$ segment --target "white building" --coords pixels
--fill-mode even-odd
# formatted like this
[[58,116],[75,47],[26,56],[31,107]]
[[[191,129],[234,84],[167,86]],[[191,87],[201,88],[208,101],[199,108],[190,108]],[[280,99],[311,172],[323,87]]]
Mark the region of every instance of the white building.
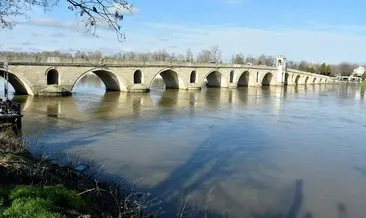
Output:
[[354,68],[352,76],[357,77],[362,77],[362,76],[366,71],[365,67],[359,67],[355,69]]

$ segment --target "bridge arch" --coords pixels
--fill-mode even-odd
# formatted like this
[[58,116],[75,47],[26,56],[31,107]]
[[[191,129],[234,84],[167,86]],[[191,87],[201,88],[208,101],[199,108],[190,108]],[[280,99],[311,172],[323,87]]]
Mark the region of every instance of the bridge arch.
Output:
[[190,75],[190,83],[194,84],[195,82],[196,84],[197,74],[195,70],[194,70],[193,70]]
[[322,79],[320,79],[319,83],[322,83]]
[[[7,71],[8,73],[8,81],[13,87],[15,91],[15,94],[20,95],[32,95],[33,97],[34,93],[33,91],[30,87],[27,82],[23,79],[11,72]],[[0,69],[0,76],[4,78],[4,75],[6,71],[4,69]]]
[[267,73],[266,73],[262,80],[262,86],[270,86],[273,78],[273,74],[269,72]]
[[314,85],[316,82],[316,77],[315,77],[312,82]]
[[210,72],[209,72],[206,76],[202,84],[202,86],[205,86],[205,84],[208,88],[213,87],[222,87],[223,80],[222,75],[218,70],[214,70]]
[[72,86],[71,91],[72,91],[78,81],[88,73],[93,73],[99,77],[105,85],[106,91],[127,91],[127,88],[124,82],[118,78],[118,76],[113,72],[103,68],[94,68],[83,73],[78,77]]
[[134,84],[142,84],[143,82],[143,75],[142,71],[138,69],[138,71],[137,69],[134,73]]
[[175,70],[168,68],[170,69],[164,69],[157,73],[152,79],[149,87],[151,88],[151,86],[155,78],[159,75],[162,77],[165,84],[165,88],[168,89],[178,89],[182,88],[185,89],[185,85],[183,81]]
[[249,78],[250,74],[249,71],[244,71],[240,76],[238,82],[238,86],[248,86],[249,84]]
[[59,85],[60,83],[60,73],[55,68],[51,68],[46,71],[47,85]]
[[308,84],[309,76],[307,76],[304,81],[304,84]]
[[294,82],[295,82],[296,85],[300,84],[299,83],[299,81],[301,77],[300,75],[297,75]]

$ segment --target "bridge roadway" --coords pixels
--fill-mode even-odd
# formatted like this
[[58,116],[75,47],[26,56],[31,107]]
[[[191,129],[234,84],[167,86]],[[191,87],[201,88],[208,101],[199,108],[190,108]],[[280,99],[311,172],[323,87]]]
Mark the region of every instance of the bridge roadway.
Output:
[[[321,75],[297,70],[287,69],[279,60],[276,67],[249,65],[225,64],[214,64],[179,62],[132,62],[113,59],[91,60],[84,58],[34,57],[0,57],[0,60],[7,59],[8,65],[9,81],[14,88],[17,94],[26,95],[70,95],[76,83],[87,73],[94,73],[102,80],[105,85],[107,91],[144,92],[149,91],[154,78],[161,76],[163,79],[167,89],[199,89],[204,86],[211,87],[234,88],[241,86],[268,86],[291,85],[331,83],[334,79]],[[2,67],[0,70],[0,75],[3,76],[6,69]]]

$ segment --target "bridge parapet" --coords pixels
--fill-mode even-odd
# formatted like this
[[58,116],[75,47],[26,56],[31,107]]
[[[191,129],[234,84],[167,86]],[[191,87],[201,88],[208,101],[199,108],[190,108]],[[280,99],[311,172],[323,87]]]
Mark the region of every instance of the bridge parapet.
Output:
[[297,70],[293,69],[288,69],[287,72],[289,73],[300,74],[310,76],[315,76],[315,75],[320,78],[324,78],[329,79],[329,76],[327,76],[319,74],[312,73],[304,71]]
[[21,65],[54,66],[92,66],[96,67],[102,66],[125,67],[177,67],[200,68],[222,68],[243,69],[276,70],[276,67],[261,65],[251,65],[231,64],[209,63],[188,62],[175,60],[169,61],[133,61],[123,60],[115,58],[107,58],[97,59],[93,58],[65,57],[56,57],[34,56],[13,56],[5,57],[1,56],[0,60],[3,59],[8,61],[9,65]]

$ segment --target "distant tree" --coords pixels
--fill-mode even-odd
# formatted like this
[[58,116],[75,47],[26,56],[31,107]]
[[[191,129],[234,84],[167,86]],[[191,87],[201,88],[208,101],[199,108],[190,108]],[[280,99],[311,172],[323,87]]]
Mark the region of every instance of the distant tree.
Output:
[[255,58],[252,56],[247,56],[245,59],[245,63],[248,64],[256,64],[257,62],[256,58]]
[[306,71],[311,73],[315,73],[316,71],[315,67],[314,66],[311,66],[307,67]]
[[236,55],[232,57],[232,64],[245,64],[244,60],[244,56],[241,54],[236,54]]
[[104,56],[103,55],[99,50],[98,50],[94,51],[94,52],[90,54],[90,57],[93,59],[100,59]]
[[217,63],[221,63],[222,61],[222,52],[219,48],[218,46],[214,46],[209,50],[205,49],[200,52],[197,56],[196,60],[197,62],[206,63],[212,62]]
[[353,71],[357,66],[357,65],[346,62],[343,62],[339,65],[340,69],[340,73],[345,76],[347,76],[351,75]]
[[362,76],[362,80],[366,80],[366,71]]
[[[176,55],[175,59],[179,61],[185,61],[185,57],[186,58],[183,54],[180,54]],[[193,61],[193,60],[192,59],[192,61]]]
[[208,63],[213,61],[212,56],[210,51],[205,49],[205,50],[200,51],[196,58],[196,61],[199,62],[204,63]]
[[257,65],[261,65],[265,64],[267,58],[266,55],[263,54],[261,55],[257,58]]
[[257,64],[259,65],[263,65],[270,66],[274,65],[274,63],[275,57],[271,56],[267,56],[263,54],[261,55],[257,58]]
[[325,71],[325,75],[330,76],[332,73],[332,69],[330,65],[327,65]]
[[190,48],[186,51],[186,56],[185,61],[189,62],[193,62],[194,59],[193,54]]
[[[106,25],[116,33],[118,40],[121,40],[125,38],[124,34],[121,30],[120,20],[122,21],[126,12],[130,12],[134,10],[134,7],[125,0],[66,0],[69,5],[68,9],[73,12],[78,16],[82,18],[86,28],[94,34],[97,27]],[[29,14],[32,8],[37,7],[47,11],[51,10],[59,6],[60,0],[1,0],[0,5],[0,27],[7,28],[11,28],[15,23],[14,19],[19,16],[29,18]]]
[[323,62],[320,66],[319,71],[320,74],[325,75],[327,70],[327,65],[324,63]]
[[309,64],[305,61],[301,61],[299,65],[298,66],[298,70],[303,71],[307,71],[308,69]]
[[218,46],[213,46],[215,47],[211,47],[210,51],[212,56],[213,62],[217,63],[221,63],[222,61],[222,52]]
[[277,59],[273,56],[266,56],[266,58],[264,62],[266,66],[274,66],[275,64],[275,59]]
[[171,55],[165,50],[161,50],[159,51],[153,52],[152,56],[152,60],[157,61],[166,61],[170,60]]
[[297,65],[299,64],[293,61],[289,60],[288,62],[287,60],[287,67],[291,69],[298,69],[299,66]]
[[80,50],[76,51],[74,54],[74,57],[81,58],[88,56],[84,53],[86,52],[78,51]]

